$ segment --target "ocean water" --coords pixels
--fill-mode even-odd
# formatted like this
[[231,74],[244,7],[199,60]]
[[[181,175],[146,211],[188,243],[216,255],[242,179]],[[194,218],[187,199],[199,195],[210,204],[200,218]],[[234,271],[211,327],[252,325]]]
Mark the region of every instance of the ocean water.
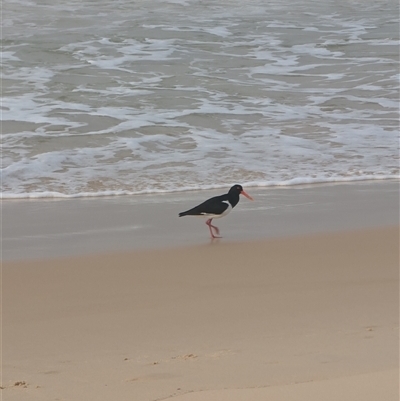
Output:
[[2,8],[2,192],[2,198],[99,196],[180,191],[225,187],[238,183],[248,187],[359,180],[399,179],[399,6],[397,0],[277,1],[201,0],[70,0],[4,0]]

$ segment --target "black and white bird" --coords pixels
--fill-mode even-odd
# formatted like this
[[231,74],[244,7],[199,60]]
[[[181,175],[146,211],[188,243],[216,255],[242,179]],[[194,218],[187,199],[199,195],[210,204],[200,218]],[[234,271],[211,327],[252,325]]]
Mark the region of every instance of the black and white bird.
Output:
[[[239,202],[240,195],[243,195],[252,201],[254,199],[244,191],[242,185],[235,185],[230,188],[228,193],[223,195],[217,196],[209,199],[197,206],[184,212],[179,213],[179,217],[186,216],[199,216],[209,218],[206,222],[210,230],[211,238],[219,238],[219,230],[217,226],[212,225],[212,219],[219,218],[226,216]],[[216,235],[212,232],[214,228]]]

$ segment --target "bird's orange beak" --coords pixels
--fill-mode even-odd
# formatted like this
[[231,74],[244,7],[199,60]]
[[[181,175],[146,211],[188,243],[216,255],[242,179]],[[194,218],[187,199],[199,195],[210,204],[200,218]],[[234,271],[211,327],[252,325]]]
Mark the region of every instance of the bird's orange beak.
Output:
[[253,201],[254,199],[248,194],[243,190],[241,192],[242,196],[243,195],[249,199],[249,200]]

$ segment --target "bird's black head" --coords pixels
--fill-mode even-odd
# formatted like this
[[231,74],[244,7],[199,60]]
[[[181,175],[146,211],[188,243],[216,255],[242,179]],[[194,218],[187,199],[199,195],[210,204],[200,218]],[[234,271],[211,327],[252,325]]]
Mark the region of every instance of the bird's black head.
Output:
[[241,194],[248,198],[248,199],[253,200],[253,198],[244,191],[242,186],[238,184],[232,186],[229,191],[229,195],[233,196],[237,196]]
[[243,187],[241,185],[235,184],[237,185],[232,186],[229,191],[229,193],[235,193],[239,194],[243,191]]

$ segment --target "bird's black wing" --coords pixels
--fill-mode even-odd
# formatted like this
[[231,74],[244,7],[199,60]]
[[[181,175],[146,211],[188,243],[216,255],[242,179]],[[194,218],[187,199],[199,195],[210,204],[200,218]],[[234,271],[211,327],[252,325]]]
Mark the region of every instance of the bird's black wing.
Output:
[[218,215],[223,213],[229,206],[226,195],[223,195],[215,197],[209,199],[197,206],[191,209],[184,212],[179,213],[180,217],[187,215],[191,215],[198,216],[212,214]]

